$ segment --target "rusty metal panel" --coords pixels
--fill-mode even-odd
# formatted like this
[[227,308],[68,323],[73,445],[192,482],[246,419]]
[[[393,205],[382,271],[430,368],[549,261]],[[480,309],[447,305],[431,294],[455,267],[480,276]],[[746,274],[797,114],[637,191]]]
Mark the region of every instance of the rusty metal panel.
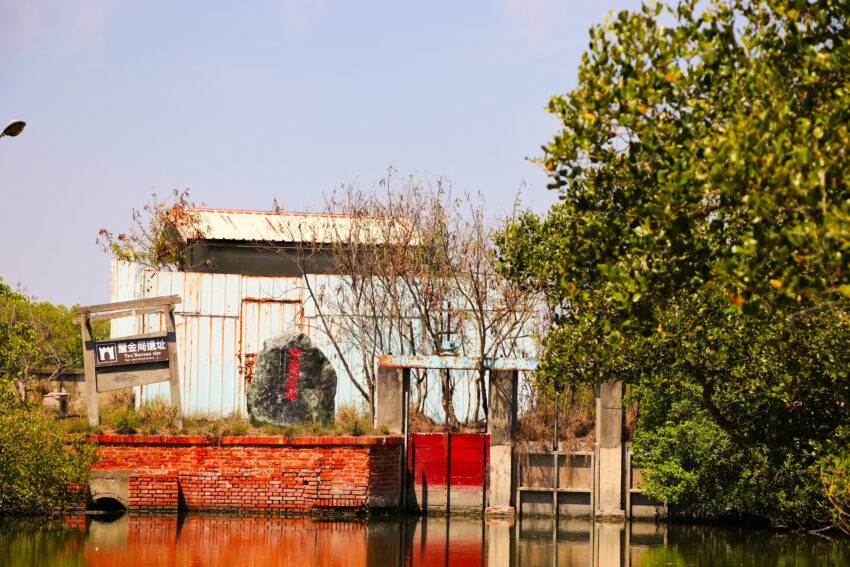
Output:
[[280,335],[293,328],[303,329],[303,313],[301,303],[299,278],[291,277],[267,277],[243,276],[237,333],[235,344],[239,366],[235,382],[237,388],[236,399],[239,411],[243,414],[247,413],[245,389],[257,354],[262,350],[264,341]]
[[484,359],[472,357],[436,355],[382,355],[379,360],[379,366],[384,367],[438,369],[475,370],[482,366],[489,370],[518,370],[531,371],[537,367],[537,360],[528,358],[500,358]]
[[[118,262],[112,262],[112,300],[133,299],[155,296],[163,291],[188,298],[175,312],[178,355],[181,379],[181,397],[187,412],[198,412],[218,414],[228,414],[240,411],[240,403],[237,395],[238,363],[236,358],[235,341],[241,283],[241,277],[237,275],[184,273],[149,270]],[[149,315],[135,320],[128,318],[112,329],[114,336],[164,329],[164,322],[159,315]],[[169,395],[167,385],[153,384],[138,388],[139,399],[145,401]]]
[[[260,277],[232,274],[198,273],[156,271],[114,261],[112,265],[112,300],[117,301],[176,294],[184,300],[175,312],[181,395],[186,413],[246,414],[246,372],[251,357],[261,350],[263,341],[294,327],[302,329],[326,355],[336,370],[338,379],[336,404],[363,404],[362,397],[346,374],[340,354],[329,340],[301,277]],[[458,368],[477,368],[477,360],[452,357],[452,361],[442,363],[440,367],[453,369],[452,378],[460,382],[455,398],[455,408],[459,416],[464,415],[474,392],[463,382],[472,372]],[[121,336],[161,330],[164,322],[158,314],[113,321],[112,336]],[[345,285],[345,279],[337,276],[309,275],[309,283],[316,294],[328,294]],[[359,349],[348,342],[340,345],[342,354],[361,381],[363,372]],[[427,406],[432,417],[441,417],[439,379],[434,376],[430,381]],[[140,400],[152,400],[158,395],[169,398],[168,385],[152,384],[137,389]],[[533,361],[523,364],[497,359],[493,367],[500,368],[513,365],[525,370],[533,368]],[[325,314],[332,319],[337,315],[325,308]],[[418,357],[420,366],[430,363],[422,357]],[[390,358],[390,364],[402,363],[400,359]],[[411,318],[415,327],[419,329],[418,319]]]
[[390,240],[415,242],[418,234],[412,224],[405,219],[386,217],[376,217],[266,211],[253,211],[197,208],[186,210],[198,221],[192,226],[178,226],[184,238],[191,239],[222,240],[279,243],[314,243],[327,244],[356,238],[365,243],[379,244]]
[[[126,263],[113,259],[111,266],[111,302],[125,301],[140,298],[137,289],[136,281],[138,274],[137,266]],[[122,318],[114,320],[110,324],[110,333],[112,337],[126,336],[140,334],[134,318]]]

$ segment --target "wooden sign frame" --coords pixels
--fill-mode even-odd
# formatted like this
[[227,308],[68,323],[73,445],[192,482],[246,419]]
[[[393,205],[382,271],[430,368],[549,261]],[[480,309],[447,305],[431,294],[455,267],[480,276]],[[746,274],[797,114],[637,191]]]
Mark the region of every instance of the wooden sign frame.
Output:
[[[182,429],[182,411],[181,407],[174,313],[174,305],[183,302],[179,295],[159,297],[80,307],[75,311],[80,317],[74,320],[80,324],[83,345],[88,419],[90,426],[99,426],[97,393],[168,381],[170,385],[171,405],[177,409],[177,428]],[[143,315],[163,312],[165,321],[165,331],[115,338],[97,343],[93,340],[91,322]],[[141,345],[153,343],[158,350],[164,341],[167,359],[159,352],[146,361],[109,364],[98,362],[95,350],[98,344],[105,346],[114,343]]]

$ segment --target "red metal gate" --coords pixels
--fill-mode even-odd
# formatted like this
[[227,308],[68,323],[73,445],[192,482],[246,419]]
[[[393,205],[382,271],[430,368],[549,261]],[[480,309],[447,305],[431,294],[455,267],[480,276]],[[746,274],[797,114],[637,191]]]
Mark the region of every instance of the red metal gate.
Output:
[[440,509],[445,510],[481,510],[485,507],[489,472],[489,435],[476,433],[410,433],[408,437],[407,481],[408,493],[408,508],[414,510]]

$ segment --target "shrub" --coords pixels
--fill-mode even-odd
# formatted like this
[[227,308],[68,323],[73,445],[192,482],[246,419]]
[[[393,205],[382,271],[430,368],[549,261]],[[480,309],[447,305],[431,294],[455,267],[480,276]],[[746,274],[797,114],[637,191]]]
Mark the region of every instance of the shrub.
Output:
[[86,487],[91,467],[97,457],[97,446],[84,435],[67,435],[54,423],[35,408],[7,400],[0,402],[0,514],[45,514],[80,503],[84,499],[82,487]]
[[236,418],[226,418],[223,422],[222,435],[227,436],[241,436],[246,434],[249,430],[251,426],[247,420]]
[[[814,454],[823,454],[823,484],[839,486],[843,483],[840,460],[828,460],[830,453],[810,444],[795,452],[759,443],[743,443],[731,437],[714,422],[701,405],[700,390],[696,387],[660,392],[648,386],[633,386],[628,397],[641,399],[640,414],[632,444],[635,465],[643,469],[643,494],[656,500],[673,504],[686,515],[712,517],[743,514],[764,518],[776,526],[798,529],[836,525],[815,467]],[[841,489],[833,489],[839,498]]]
[[824,493],[830,505],[830,511],[834,524],[845,533],[850,534],[850,453],[848,439],[850,435],[850,428],[841,428],[836,431],[834,440],[820,451],[822,455],[817,464],[818,471]]
[[121,410],[113,414],[111,421],[114,429],[116,433],[124,435],[135,434],[139,428],[139,423],[135,411],[131,410]]

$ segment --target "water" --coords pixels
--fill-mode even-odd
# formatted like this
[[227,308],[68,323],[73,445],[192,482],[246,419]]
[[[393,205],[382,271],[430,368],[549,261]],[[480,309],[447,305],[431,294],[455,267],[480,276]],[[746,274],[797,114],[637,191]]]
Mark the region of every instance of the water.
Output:
[[524,519],[520,522],[497,520],[397,517],[355,521],[231,517],[204,515],[167,516],[125,515],[110,518],[72,517],[58,523],[0,520],[0,566],[214,566],[405,566],[409,567],[468,566],[601,566],[610,567],[669,566],[774,566],[793,567],[850,565],[850,539],[836,536],[825,537],[755,529],[632,523],[595,523],[585,520]]

